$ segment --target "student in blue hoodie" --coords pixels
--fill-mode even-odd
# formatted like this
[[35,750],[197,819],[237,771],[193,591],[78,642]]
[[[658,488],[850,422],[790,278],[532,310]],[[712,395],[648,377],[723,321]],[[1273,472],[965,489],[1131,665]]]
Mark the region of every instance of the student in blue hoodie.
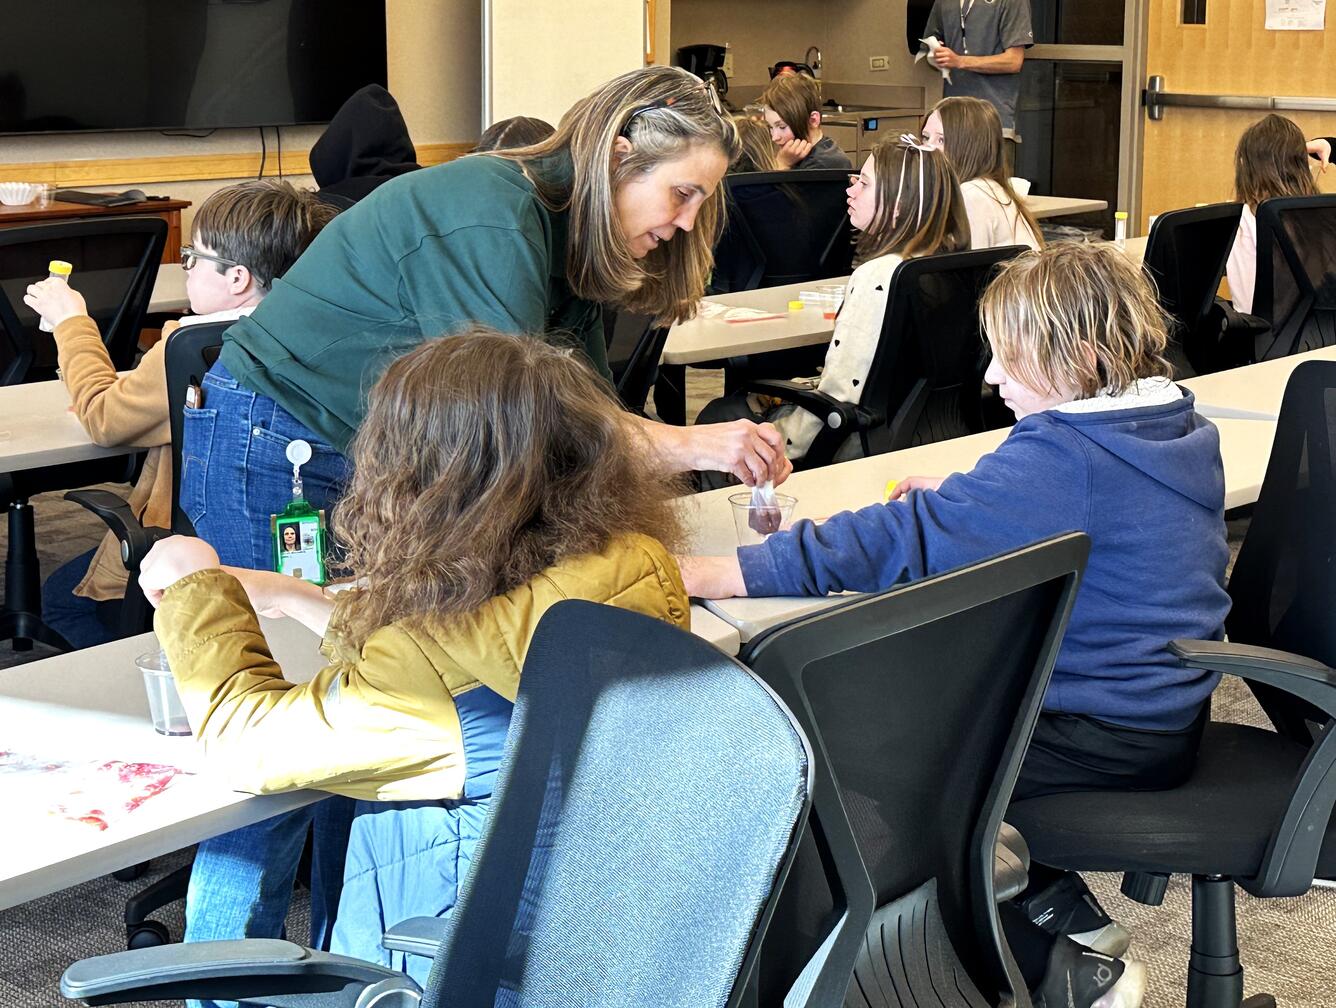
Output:
[[[1221,639],[1229,600],[1223,585],[1228,552],[1223,521],[1224,484],[1217,429],[1195,412],[1192,394],[1173,384],[1165,358],[1166,322],[1146,275],[1112,244],[1057,243],[1009,262],[984,295],[980,311],[994,358],[986,376],[1018,419],[1007,440],[967,473],[901,480],[890,502],[836,515],[819,526],[807,520],[731,557],[685,558],[682,564],[689,595],[702,597],[816,595],[847,590],[876,591],[982,560],[1062,532],[1083,531],[1092,539],[1090,556],[1015,798],[1075,790],[1151,790],[1175,787],[1190,774],[1217,674],[1181,667],[1167,647],[1172,638]],[[1127,935],[1100,912],[1079,878],[1036,868],[1027,897],[1008,916],[1033,919],[1051,933],[1047,956],[1026,970],[1038,1005],[1067,1004],[1070,978],[1077,1008],[1129,1008],[1139,1003],[1145,969],[1100,954],[1120,955]],[[1063,935],[1072,935],[1097,950],[1089,953]],[[1015,922],[1003,915],[1015,951]]]

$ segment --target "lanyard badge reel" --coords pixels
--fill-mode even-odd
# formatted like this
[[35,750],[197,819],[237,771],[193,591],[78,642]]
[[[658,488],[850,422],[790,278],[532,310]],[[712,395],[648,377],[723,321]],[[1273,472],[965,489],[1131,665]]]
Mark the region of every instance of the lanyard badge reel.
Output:
[[274,542],[274,570],[284,575],[300,578],[321,586],[327,581],[325,563],[327,540],[325,512],[315,508],[304,498],[300,469],[312,456],[312,449],[308,442],[299,439],[290,441],[286,449],[286,457],[293,464],[292,499],[281,513],[271,515],[271,531]]

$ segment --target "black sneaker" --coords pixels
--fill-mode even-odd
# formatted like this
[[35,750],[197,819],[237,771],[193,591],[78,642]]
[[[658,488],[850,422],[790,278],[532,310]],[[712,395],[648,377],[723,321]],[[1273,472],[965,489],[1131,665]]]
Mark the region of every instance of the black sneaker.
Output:
[[1112,957],[1122,956],[1130,944],[1130,934],[1108,916],[1090,891],[1079,874],[1067,871],[1051,885],[1022,901],[1023,910],[1035,924],[1051,935],[1066,935],[1080,944]]
[[1050,954],[1048,967],[1043,980],[1033,997],[1034,1008],[1139,1008],[1144,992],[1146,972],[1142,963],[1131,963],[1084,948],[1064,936],[1058,938]]

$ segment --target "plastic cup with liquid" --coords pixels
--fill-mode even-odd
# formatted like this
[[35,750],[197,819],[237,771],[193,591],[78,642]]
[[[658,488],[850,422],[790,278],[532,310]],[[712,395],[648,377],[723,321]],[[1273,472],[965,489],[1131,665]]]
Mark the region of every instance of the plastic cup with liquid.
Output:
[[830,320],[835,319],[842,305],[845,289],[843,285],[835,284],[818,286],[818,293],[821,297],[822,302],[823,318]]
[[797,500],[793,497],[781,494],[774,494],[774,504],[761,504],[750,491],[729,495],[729,501],[732,509],[739,546],[762,544],[771,533],[790,529]]
[[153,651],[139,656],[135,663],[143,675],[148,700],[151,719],[155,730],[161,734],[172,736],[191,735],[191,729],[172,674],[161,651]]

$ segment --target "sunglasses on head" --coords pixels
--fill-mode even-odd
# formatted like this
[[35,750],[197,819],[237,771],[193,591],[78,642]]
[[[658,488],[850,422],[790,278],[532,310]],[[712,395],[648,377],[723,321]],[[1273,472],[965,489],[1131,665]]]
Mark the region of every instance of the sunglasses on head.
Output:
[[[658,100],[633,110],[629,115],[619,134],[628,139],[631,125],[638,116],[674,106],[682,96],[676,96],[668,99]],[[712,84],[707,82],[701,85],[700,89],[704,91],[710,100],[713,110],[722,118],[726,118],[726,113],[724,109],[718,92]]]

